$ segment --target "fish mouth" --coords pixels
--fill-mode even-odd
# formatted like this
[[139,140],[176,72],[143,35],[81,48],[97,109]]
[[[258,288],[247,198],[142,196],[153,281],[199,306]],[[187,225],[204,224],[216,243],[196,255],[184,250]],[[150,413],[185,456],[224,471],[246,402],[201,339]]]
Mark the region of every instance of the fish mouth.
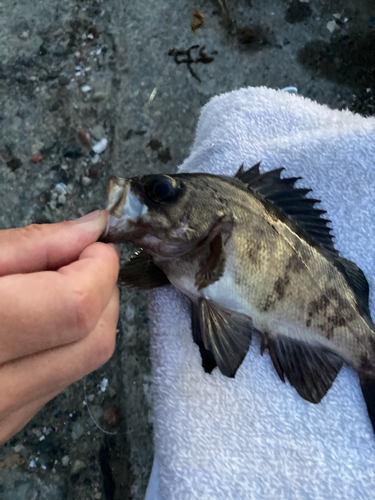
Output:
[[133,231],[140,216],[144,215],[147,211],[147,206],[138,199],[132,192],[132,180],[115,177],[111,177],[108,182],[107,187],[107,200],[106,209],[108,212],[108,218],[106,227],[100,238],[101,242],[115,242],[120,240],[127,240],[126,236]]

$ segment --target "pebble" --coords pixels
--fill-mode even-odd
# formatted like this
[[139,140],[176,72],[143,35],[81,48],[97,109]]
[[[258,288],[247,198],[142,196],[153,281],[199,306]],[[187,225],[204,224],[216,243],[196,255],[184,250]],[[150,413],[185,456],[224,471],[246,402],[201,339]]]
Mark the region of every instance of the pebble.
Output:
[[70,456],[66,455],[62,457],[61,462],[63,466],[67,466],[69,462],[69,457]]
[[86,93],[90,91],[91,89],[92,88],[88,85],[83,85],[81,88],[82,92]]
[[115,426],[117,423],[119,419],[119,414],[117,408],[114,406],[110,406],[104,413],[104,420],[111,426]]
[[85,130],[81,129],[78,134],[78,137],[83,144],[88,147],[91,145],[91,138],[90,136]]
[[87,467],[86,463],[81,460],[75,460],[71,468],[70,473],[72,475],[79,473]]
[[88,186],[92,183],[92,181],[89,177],[83,176],[81,180],[83,186],[87,187]]
[[98,124],[91,128],[90,127],[90,131],[93,137],[98,141],[104,136],[105,132],[104,127],[100,124]]
[[60,195],[59,195],[58,199],[58,203],[62,204],[62,205],[66,203],[66,196],[62,194]]
[[90,394],[88,397],[88,400],[91,402],[94,400],[95,396],[94,394]]
[[72,438],[75,440],[80,438],[84,432],[84,428],[82,424],[78,421],[73,424],[72,433]]
[[56,184],[55,189],[56,192],[60,195],[66,195],[67,193],[67,188],[66,184],[61,182],[61,183]]
[[101,91],[98,91],[94,93],[93,99],[96,103],[97,102],[104,100],[106,97],[106,93],[105,93]]
[[134,308],[128,305],[126,308],[126,310],[125,315],[126,313],[126,318],[128,321],[132,321],[133,320],[135,316],[135,312]]
[[96,154],[100,154],[101,153],[106,149],[108,142],[109,141],[105,138],[103,138],[93,146],[92,149]]
[[39,154],[35,154],[29,159],[35,164],[36,164],[40,163],[43,159],[44,158],[42,154],[38,153]]
[[90,158],[93,165],[94,163],[94,165],[100,162],[100,158],[98,154],[95,154],[92,158]]
[[36,140],[36,141],[31,147],[31,149],[32,155],[36,155],[40,153],[40,150],[44,147],[44,143],[42,141],[38,140]]
[[71,79],[71,75],[65,72],[63,72],[59,75],[58,80],[58,82],[61,87],[67,86],[70,83]]
[[96,492],[94,496],[95,500],[99,500],[103,497],[102,496],[100,492]]
[[19,36],[19,38],[22,38],[20,39],[25,40],[29,38],[29,34],[30,34],[28,30],[27,31],[23,31]]
[[332,20],[327,23],[326,27],[330,32],[331,33],[332,33],[338,28],[337,23],[333,20]]
[[106,391],[108,384],[108,380],[107,378],[103,378],[103,379],[100,386],[101,391],[104,392]]
[[96,421],[100,420],[103,415],[104,411],[102,407],[99,405],[94,405],[90,406],[90,411],[92,416]]

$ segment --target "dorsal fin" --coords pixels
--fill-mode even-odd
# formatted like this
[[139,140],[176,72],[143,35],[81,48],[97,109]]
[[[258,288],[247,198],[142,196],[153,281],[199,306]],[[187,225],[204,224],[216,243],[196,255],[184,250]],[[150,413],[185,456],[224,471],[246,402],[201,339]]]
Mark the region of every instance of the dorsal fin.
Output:
[[340,256],[333,244],[331,230],[326,224],[331,221],[320,217],[327,212],[313,207],[321,200],[307,198],[304,196],[312,190],[295,188],[293,184],[302,177],[281,178],[280,174],[284,169],[280,168],[261,174],[259,170],[260,162],[245,172],[242,165],[235,176],[251,189],[255,191],[271,202],[291,219],[313,240],[321,245],[322,251],[342,273],[355,294],[359,307],[373,326],[369,308],[369,285],[361,269],[354,263]]
[[260,162],[245,172],[242,165],[235,176],[253,190],[260,194],[292,219],[303,230],[315,241],[332,254],[339,255],[335,249],[330,232],[331,230],[326,224],[331,221],[321,218],[322,214],[327,212],[313,207],[321,200],[306,198],[306,194],[312,191],[309,189],[295,188],[293,184],[302,177],[281,178],[280,175],[284,168],[280,168],[261,174],[259,170]]
[[371,322],[372,323],[370,311],[369,306],[369,286],[366,278],[362,270],[354,263],[342,257],[336,257],[337,267],[343,266],[341,270],[343,273],[348,283],[352,289],[362,310]]

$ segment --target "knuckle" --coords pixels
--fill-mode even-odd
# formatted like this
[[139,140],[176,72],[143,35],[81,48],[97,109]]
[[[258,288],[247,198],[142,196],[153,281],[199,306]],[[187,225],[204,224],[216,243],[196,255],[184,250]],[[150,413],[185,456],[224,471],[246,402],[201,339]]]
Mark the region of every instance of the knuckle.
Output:
[[17,229],[19,235],[27,239],[34,238],[37,233],[38,237],[43,236],[49,230],[48,226],[41,224],[32,224],[27,226],[20,228]]
[[116,330],[115,328],[111,331],[106,330],[97,343],[95,347],[95,351],[93,354],[93,359],[95,366],[94,370],[105,364],[112,356],[115,349],[116,339]]
[[92,294],[76,291],[75,294],[75,304],[74,308],[75,314],[75,322],[77,331],[80,338],[86,337],[95,327],[98,320],[99,312],[99,306],[96,301]]

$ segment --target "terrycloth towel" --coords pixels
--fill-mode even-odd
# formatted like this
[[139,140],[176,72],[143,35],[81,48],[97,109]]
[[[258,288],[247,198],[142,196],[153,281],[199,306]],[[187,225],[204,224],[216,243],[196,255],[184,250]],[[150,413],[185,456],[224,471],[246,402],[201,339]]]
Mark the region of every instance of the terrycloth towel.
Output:
[[[260,339],[254,339],[249,352],[234,379],[225,378],[216,368],[210,376],[203,371],[199,351],[191,336],[189,305],[180,292],[170,286],[153,292],[150,300],[155,424],[155,466],[147,498],[163,500],[362,500],[375,498],[375,439],[355,373],[347,367],[343,368],[328,393],[319,405],[309,404],[287,383],[283,384],[278,377],[267,352],[261,357],[259,351]],[[335,111],[299,96],[264,88],[248,88],[215,97],[203,108],[191,154],[180,167],[179,172],[204,172],[233,175],[242,164],[248,168],[261,161],[261,172],[285,166],[284,176],[303,176],[297,186],[313,188],[313,197],[322,200],[321,206],[331,220],[337,248],[343,256],[355,262],[364,272],[370,284],[370,309],[375,316],[375,119],[362,117],[347,111]]]

